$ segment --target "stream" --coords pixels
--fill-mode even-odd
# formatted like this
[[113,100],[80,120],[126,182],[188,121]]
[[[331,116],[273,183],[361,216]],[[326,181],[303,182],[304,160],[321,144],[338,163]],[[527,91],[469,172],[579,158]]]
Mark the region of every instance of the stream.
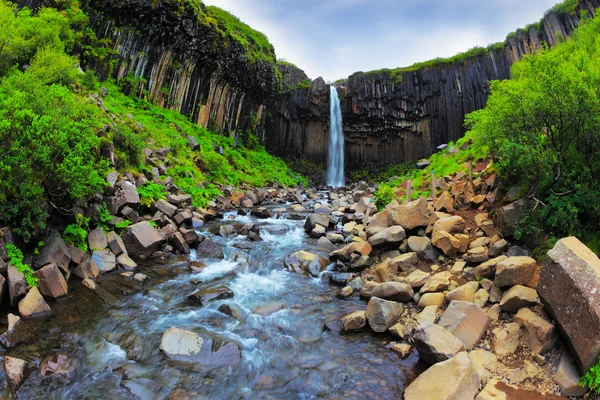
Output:
[[[50,304],[55,316],[49,321],[32,325],[32,338],[7,354],[36,362],[53,353],[64,352],[77,361],[74,377],[67,383],[59,379],[42,379],[38,372],[20,389],[19,398],[38,399],[129,399],[138,397],[144,399],[164,399],[176,388],[182,389],[190,398],[209,399],[367,399],[401,399],[405,386],[422,371],[417,352],[402,361],[386,347],[393,337],[365,332],[341,336],[323,329],[324,322],[356,310],[364,310],[367,304],[356,295],[348,299],[336,298],[336,288],[317,278],[309,278],[287,271],[282,262],[286,255],[299,250],[323,254],[315,240],[308,237],[302,228],[304,222],[285,219],[258,219],[227,212],[225,219],[209,222],[196,231],[212,238],[225,252],[225,260],[205,260],[207,267],[198,274],[188,268],[188,260],[195,260],[195,254],[171,260],[164,264],[155,262],[141,265],[135,270],[148,276],[142,287],[124,285],[119,273],[111,273],[98,281],[120,299],[118,307],[109,307],[75,278],[70,279],[70,297]],[[236,343],[242,350],[241,363],[235,367],[206,367],[167,360],[159,350],[162,333],[170,327],[178,327],[219,340]],[[185,298],[199,289],[222,285],[229,287],[235,294],[234,298],[210,302],[202,306],[192,304]],[[219,225],[236,223],[260,225],[262,242],[250,242],[244,235],[226,239],[217,235]],[[238,320],[217,310],[224,302],[236,311]],[[4,397],[11,398],[6,384],[2,384]],[[0,381],[6,381],[1,369]]]

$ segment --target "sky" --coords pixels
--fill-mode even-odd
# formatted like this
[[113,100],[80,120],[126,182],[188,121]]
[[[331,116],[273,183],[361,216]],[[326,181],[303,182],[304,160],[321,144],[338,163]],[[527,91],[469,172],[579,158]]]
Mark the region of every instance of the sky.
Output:
[[311,79],[322,76],[327,82],[345,78],[355,72],[406,66],[437,57],[449,57],[477,46],[486,46],[491,43],[503,41],[508,33],[541,19],[545,11],[552,7],[559,0],[204,0],[205,4],[218,6],[230,12],[255,29],[265,33],[275,48],[277,56],[295,64],[306,72]]

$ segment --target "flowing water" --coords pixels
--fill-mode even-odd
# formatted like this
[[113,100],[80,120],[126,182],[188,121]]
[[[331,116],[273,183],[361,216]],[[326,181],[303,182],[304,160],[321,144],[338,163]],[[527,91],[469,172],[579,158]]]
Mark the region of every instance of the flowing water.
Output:
[[[110,308],[73,278],[70,298],[51,304],[55,315],[50,321],[33,325],[33,339],[12,350],[9,355],[34,361],[56,352],[65,352],[78,362],[75,377],[68,383],[59,380],[32,378],[21,390],[19,398],[68,399],[134,399],[132,392],[142,399],[164,399],[174,388],[182,388],[193,399],[352,399],[401,399],[405,385],[421,371],[416,352],[403,362],[384,345],[393,338],[365,332],[342,336],[322,329],[323,323],[348,312],[366,308],[366,304],[357,297],[344,300],[335,297],[335,288],[317,278],[308,278],[285,270],[282,260],[286,254],[302,249],[319,253],[316,241],[307,237],[302,229],[303,222],[280,219],[259,220],[227,213],[225,219],[207,224],[198,230],[224,247],[226,260],[211,260],[200,274],[188,269],[186,257],[163,264],[155,264],[137,267],[149,277],[142,287],[127,287],[118,273],[106,275],[100,284],[119,296],[119,306]],[[168,360],[160,353],[159,346],[163,332],[174,325],[207,336],[238,344],[242,350],[242,362],[236,367],[209,368]],[[244,236],[226,240],[214,233],[220,224],[255,223],[260,225],[263,242],[248,242]],[[226,284],[235,293],[235,298],[209,303],[201,307],[186,302],[186,297],[200,288]],[[237,320],[217,310],[224,302],[239,310]],[[0,393],[9,397],[5,386]],[[6,381],[0,371],[0,382]]]
[[344,138],[342,120],[341,107],[337,91],[334,86],[330,86],[330,124],[329,141],[328,158],[327,185],[334,187],[341,187],[345,185],[344,168]]

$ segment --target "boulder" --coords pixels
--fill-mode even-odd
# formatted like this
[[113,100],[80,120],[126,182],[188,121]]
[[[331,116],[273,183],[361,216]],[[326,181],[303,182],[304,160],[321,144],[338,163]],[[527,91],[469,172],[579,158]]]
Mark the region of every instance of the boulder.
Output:
[[576,397],[583,396],[588,391],[588,387],[581,387],[579,383],[581,375],[572,360],[568,351],[562,353],[560,362],[554,375],[553,379],[560,388],[561,394],[565,396]]
[[108,244],[111,250],[115,256],[119,256],[119,255],[124,253],[127,254],[126,246],[125,245],[121,237],[113,231],[112,231],[108,233],[107,238]]
[[229,299],[234,297],[234,293],[231,289],[226,286],[218,286],[212,288],[202,289],[197,291],[191,295],[187,297],[188,301],[197,305],[202,306],[211,301],[222,300]]
[[463,233],[466,227],[466,224],[463,218],[459,216],[453,216],[451,217],[441,218],[434,223],[433,228],[432,235],[435,236],[436,232],[444,231],[450,234],[458,234]]
[[140,204],[140,198],[136,186],[132,183],[128,181],[124,181],[115,185],[115,196],[119,198],[119,209],[128,206],[134,209],[138,208]]
[[510,323],[503,326],[493,329],[490,335],[490,339],[492,350],[498,357],[504,357],[514,353],[518,347],[520,332],[520,328],[518,324],[514,323]]
[[190,254],[190,248],[186,240],[181,232],[177,231],[169,237],[168,242],[177,250],[182,254]]
[[40,293],[44,296],[53,298],[55,299],[67,295],[68,291],[68,286],[63,276],[58,267],[54,264],[49,264],[34,273],[34,275],[38,280],[38,285]]
[[470,350],[477,345],[486,331],[490,322],[490,317],[476,305],[470,302],[452,300],[437,324],[447,329],[450,332],[462,342],[466,350]]
[[468,250],[465,260],[466,261],[473,264],[478,264],[482,262],[487,261],[489,258],[488,251],[487,247],[481,246],[480,246]]
[[75,359],[64,353],[57,353],[45,358],[40,364],[40,372],[43,377],[51,375],[57,375],[62,377],[70,381],[74,376],[77,365],[77,361]]
[[8,283],[8,288],[10,303],[13,306],[17,305],[20,299],[26,295],[28,290],[28,286],[24,276],[15,266],[9,264],[7,271]]
[[443,231],[437,231],[432,238],[432,244],[436,247],[440,249],[446,256],[452,256],[456,255],[459,250],[461,246],[461,242],[456,238],[447,232]]
[[162,200],[158,200],[154,205],[154,208],[168,216],[169,218],[173,218],[177,211],[177,207],[174,205],[166,201],[161,199]]
[[530,310],[526,308],[521,308],[514,317],[514,321],[522,328],[526,343],[531,350],[537,354],[544,354],[554,347],[555,344],[558,339],[558,332],[556,327],[549,322],[538,316]]
[[30,330],[26,323],[18,316],[13,314],[9,313],[7,317],[8,323],[8,327],[6,331],[0,335],[0,344],[7,349],[10,349],[15,347],[21,343],[29,336]]
[[317,225],[319,225],[326,229],[329,225],[330,221],[328,215],[316,214],[309,214],[306,220],[304,225],[304,229],[306,233],[310,233]]
[[224,253],[221,247],[216,243],[209,237],[208,237],[199,244],[197,248],[197,258],[203,258],[224,259]]
[[405,282],[409,284],[413,289],[422,287],[430,278],[431,276],[427,273],[423,271],[417,269],[411,273],[405,278]]
[[440,292],[446,290],[450,286],[451,280],[450,282],[451,275],[449,271],[445,271],[436,274],[431,277],[427,281],[423,286],[420,291],[421,294],[432,292]]
[[163,237],[160,234],[148,221],[143,221],[136,224],[126,227],[123,232],[122,236],[128,255],[133,258],[146,259],[153,253],[160,250],[164,241]]
[[363,256],[367,256],[372,252],[372,248],[368,242],[364,241],[360,241],[351,243],[341,249],[335,251],[330,254],[330,258],[333,260],[338,259],[344,262],[349,262],[354,255]]
[[447,360],[453,357],[464,349],[462,342],[449,331],[441,326],[436,324],[426,323],[416,329],[413,336],[414,341],[414,345],[418,352],[420,357],[431,364],[433,364]]
[[192,210],[186,209],[181,212],[174,215],[173,219],[174,221],[178,226],[184,223],[190,222],[193,218]]
[[539,300],[537,292],[533,289],[521,285],[517,285],[504,292],[504,293],[500,302],[500,307],[505,311],[512,312],[516,312],[523,307],[538,304]]
[[166,200],[171,204],[176,205],[180,205],[184,203],[191,203],[192,201],[192,197],[191,195],[181,194],[169,194]]
[[496,265],[495,284],[498,287],[507,287],[517,285],[524,285],[533,279],[535,272],[537,263],[533,258],[522,256],[513,256],[515,257],[510,257],[500,262]]
[[407,243],[409,250],[416,253],[419,259],[427,261],[433,261],[437,260],[438,256],[438,252],[433,248],[431,241],[426,237],[416,236],[412,236],[408,238]]
[[350,332],[363,330],[366,326],[367,320],[366,311],[356,311],[349,314],[343,316],[337,319],[326,324],[326,327],[332,331],[342,334]]
[[134,262],[127,254],[123,253],[124,254],[119,255],[116,260],[119,265],[128,270],[133,270],[137,267],[137,263]]
[[501,381],[495,379],[491,379],[484,388],[477,396],[475,400],[551,400],[568,400],[564,397],[550,394],[542,394],[532,391],[515,388]]
[[508,242],[504,239],[500,239],[489,246],[488,252],[490,257],[497,257],[507,250],[508,246]]
[[92,251],[96,250],[100,250],[104,249],[108,247],[108,242],[107,237],[102,227],[98,227],[90,232],[89,233],[87,238],[90,250]]
[[474,296],[473,302],[478,306],[482,308],[486,305],[490,297],[488,291],[482,288],[477,291]]
[[395,344],[390,347],[390,351],[391,350],[402,360],[408,358],[412,352],[412,346],[408,344],[400,343],[399,344]]
[[395,324],[398,320],[403,312],[403,308],[402,304],[396,302],[384,300],[376,297],[371,297],[368,304],[366,314],[368,323],[373,331],[380,333],[387,331],[389,327]]
[[375,266],[375,271],[377,275],[379,282],[386,282],[393,281],[396,277],[398,273],[398,268],[396,263],[392,262],[392,260],[388,258],[381,263]]
[[497,357],[492,353],[488,351],[481,349],[477,349],[469,352],[469,357],[473,363],[480,377],[482,382],[485,382],[495,374],[497,373],[498,367]]
[[71,260],[71,255],[69,247],[64,241],[58,231],[54,230],[50,234],[48,238],[45,239],[45,244],[39,252],[39,254],[35,261],[34,266],[35,268],[39,268],[45,265],[53,263],[55,264],[64,271],[68,271],[69,264]]
[[386,245],[398,244],[404,240],[406,236],[404,229],[400,226],[394,226],[387,228],[371,237],[368,241],[372,247],[376,247]]
[[[7,284],[6,280],[3,275],[0,274],[0,303],[1,305],[6,291],[7,285]],[[0,263],[2,262],[0,259]]]
[[106,249],[104,250],[98,250],[94,251],[91,258],[95,263],[97,267],[100,272],[108,272],[114,270],[116,267],[116,257],[110,250]]
[[73,274],[74,274],[82,279],[93,279],[97,277],[99,273],[99,270],[96,263],[93,259],[89,259],[77,266],[73,270]]
[[419,308],[424,308],[429,306],[433,306],[442,307],[445,302],[445,297],[443,293],[427,293],[423,294],[419,300],[418,305]]
[[26,378],[26,373],[27,361],[14,357],[6,356],[4,359],[4,369],[5,375],[9,384],[13,391],[17,391],[24,382]]
[[167,358],[174,360],[210,366],[237,366],[241,360],[241,351],[237,344],[229,343],[224,343],[220,346],[212,338],[202,337],[192,332],[175,327],[171,327],[164,332],[160,344],[160,349]]
[[494,279],[496,272],[496,267],[498,263],[507,259],[508,257],[504,256],[500,256],[493,259],[488,260],[483,263],[479,265],[475,268],[475,278],[485,278]]
[[514,234],[517,223],[521,221],[524,215],[525,210],[527,206],[527,199],[521,199],[496,210],[494,221],[502,233],[504,237],[510,237]]
[[386,300],[390,300],[398,302],[407,302],[412,301],[414,294],[413,290],[410,285],[404,283],[394,282],[384,282],[386,283],[381,283],[376,286],[371,293],[371,296],[379,298]]
[[435,323],[437,319],[437,312],[439,308],[438,306],[426,306],[417,316],[417,325],[421,325],[427,323]]
[[445,191],[437,198],[437,199],[434,207],[436,211],[441,211],[449,213],[453,213],[454,211],[454,201],[452,196],[449,192]]
[[570,348],[580,372],[585,373],[600,359],[600,259],[575,237],[568,237],[558,241],[552,250],[548,251],[548,259],[542,269],[537,288],[540,297],[546,309],[557,323],[562,334]]
[[427,399],[444,400],[472,400],[479,390],[480,382],[480,378],[474,365],[471,361],[466,352],[460,352],[455,357],[436,364],[432,366],[411,383],[406,389],[404,395],[404,400],[423,400]]
[[328,266],[329,261],[325,258],[306,251],[299,251],[288,255],[284,259],[284,264],[290,271],[305,275],[311,275],[316,276]]
[[392,220],[393,225],[398,225],[407,230],[412,230],[421,227],[426,227],[429,223],[429,217],[430,213],[428,207],[427,201],[422,197],[417,200],[401,205],[396,202],[394,202],[387,206],[386,209],[389,213]]
[[412,270],[419,260],[417,254],[413,252],[402,254],[396,257],[391,258],[390,262],[396,266],[398,271],[407,272]]
[[48,305],[43,298],[39,291],[37,287],[32,287],[29,291],[25,297],[21,300],[19,302],[18,306],[19,312],[22,318],[31,318],[46,317],[51,315],[51,311]]
[[449,302],[456,301],[463,301],[473,303],[475,294],[473,288],[469,285],[463,285],[447,293],[446,297]]

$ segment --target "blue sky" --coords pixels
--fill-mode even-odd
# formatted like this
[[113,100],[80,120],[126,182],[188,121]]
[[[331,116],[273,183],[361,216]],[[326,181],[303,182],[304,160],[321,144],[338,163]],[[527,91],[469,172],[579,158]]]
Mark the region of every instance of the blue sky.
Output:
[[559,0],[286,0],[204,0],[205,4],[218,6],[232,13],[254,28],[266,34],[274,45],[278,58],[284,58],[302,68],[312,79],[321,76],[327,81],[344,78],[354,72],[405,66],[437,57],[448,57],[478,45],[482,46],[503,40],[508,33],[540,19],[545,11],[553,6]]

